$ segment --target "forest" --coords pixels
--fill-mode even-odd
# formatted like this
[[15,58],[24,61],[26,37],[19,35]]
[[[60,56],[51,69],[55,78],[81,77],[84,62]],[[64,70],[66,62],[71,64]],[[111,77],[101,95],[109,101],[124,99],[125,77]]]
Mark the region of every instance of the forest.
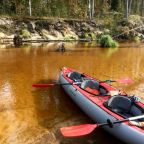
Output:
[[[102,38],[102,42],[101,43],[103,47],[109,47],[103,43],[103,39],[109,39],[110,42],[112,39],[123,40],[127,40],[142,41],[144,38],[144,17],[143,19],[144,11],[144,0],[0,0],[0,35],[3,39],[8,38],[12,38],[18,33],[22,39],[33,40],[38,41],[39,39],[44,40],[62,40],[66,41],[73,40],[84,40],[88,41],[90,40],[97,41]],[[106,34],[107,36],[101,37]]]
[[48,17],[73,18],[92,19],[97,17],[101,17],[108,14],[108,13],[113,14],[117,14],[127,18],[129,14],[130,15],[139,15],[143,16],[144,6],[144,0],[1,0],[0,3],[0,14],[1,16],[5,15],[12,16],[25,16]]

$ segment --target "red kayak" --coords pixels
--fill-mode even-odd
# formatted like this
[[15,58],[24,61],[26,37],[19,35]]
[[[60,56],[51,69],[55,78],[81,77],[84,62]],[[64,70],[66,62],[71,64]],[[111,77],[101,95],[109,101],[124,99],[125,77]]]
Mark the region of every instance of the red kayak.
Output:
[[[98,80],[80,72],[64,67],[61,71],[59,79],[59,81],[63,88],[66,92],[79,107],[96,123],[100,124],[101,126],[101,123],[107,123],[108,119],[109,121],[109,125],[103,125],[102,128],[103,128],[110,133],[116,137],[129,144],[144,144],[144,129],[136,125],[132,125],[129,121],[134,121],[137,123],[144,121],[144,104],[136,99],[135,98],[137,97],[128,96],[125,92],[121,91],[116,88],[112,86],[110,82],[114,82],[112,81],[102,81]],[[89,125],[85,125],[87,126],[74,127],[74,128],[68,130],[69,129],[64,129],[66,133],[70,130],[71,131],[75,129],[77,129],[77,133],[72,132],[73,134],[68,134],[66,135],[69,136],[78,136],[83,135],[82,132],[78,132],[78,128],[79,129],[83,127],[84,132],[84,128],[90,128],[93,126]],[[128,80],[117,80],[117,82],[128,82]]]

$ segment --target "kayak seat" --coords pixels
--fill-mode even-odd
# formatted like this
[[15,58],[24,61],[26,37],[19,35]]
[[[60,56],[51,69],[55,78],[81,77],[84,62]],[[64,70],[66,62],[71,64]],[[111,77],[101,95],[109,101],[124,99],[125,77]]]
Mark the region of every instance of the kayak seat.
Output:
[[67,76],[69,76],[67,77],[73,80],[75,82],[81,82],[84,76],[84,75],[81,74],[77,72],[71,72],[70,74],[69,72]]
[[[132,102],[130,98],[123,96],[121,96],[117,95],[119,96],[114,96],[109,99],[105,104],[104,102],[104,105],[114,112],[119,114],[125,118],[127,118],[135,116],[143,115],[144,113],[143,109],[139,106],[136,103]],[[144,121],[144,117],[143,119],[136,120],[139,121]]]
[[[136,104],[135,103],[131,106],[130,113],[132,116],[136,116],[143,115],[144,113],[143,108],[142,108]],[[144,121],[144,118],[140,119],[137,121]]]
[[124,96],[114,96],[110,98],[107,103],[107,105],[112,111],[125,115],[123,114],[128,114],[130,111],[132,104],[131,100],[128,98]]
[[143,114],[143,110],[135,104],[133,104],[130,110],[130,113],[135,116],[142,115]]
[[92,80],[84,80],[81,85],[82,90],[83,89],[87,89],[85,88],[90,87],[92,89],[99,89],[99,82]]
[[81,84],[81,88],[93,94],[98,95],[100,93],[99,90],[99,82],[92,80],[84,80]]

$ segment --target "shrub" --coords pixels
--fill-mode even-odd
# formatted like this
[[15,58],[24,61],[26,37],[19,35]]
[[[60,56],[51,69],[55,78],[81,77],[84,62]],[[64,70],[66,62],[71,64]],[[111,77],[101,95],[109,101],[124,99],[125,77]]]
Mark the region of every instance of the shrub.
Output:
[[101,47],[112,47],[113,48],[118,47],[118,44],[115,40],[114,41],[110,35],[102,35],[100,39],[100,43]]
[[139,36],[135,36],[133,40],[137,43],[139,43],[141,41]]
[[22,37],[25,39],[31,38],[31,36],[30,32],[26,29],[22,29],[21,32]]
[[96,36],[95,33],[91,32],[87,33],[85,33],[84,36],[85,40],[86,39],[96,40]]

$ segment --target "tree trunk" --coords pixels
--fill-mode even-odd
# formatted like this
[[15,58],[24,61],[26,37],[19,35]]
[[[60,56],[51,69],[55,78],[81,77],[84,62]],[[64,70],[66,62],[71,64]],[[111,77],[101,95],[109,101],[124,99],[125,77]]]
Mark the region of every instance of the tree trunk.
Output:
[[129,5],[129,0],[125,0],[125,18],[128,19],[128,15],[130,14],[128,14],[129,10],[128,11]]
[[92,13],[91,8],[92,8],[91,5],[91,0],[88,0],[88,4],[89,10],[88,8],[89,13],[89,17],[90,21],[92,19],[92,15],[91,11]]
[[29,15],[32,16],[31,5],[31,0],[29,0]]
[[94,0],[92,0],[92,20],[94,17],[94,7],[95,3],[94,5]]
[[142,0],[141,5],[141,16],[143,16],[144,3],[144,0]]
[[132,1],[134,0],[129,0],[129,6],[128,7],[129,11],[128,9],[129,15],[131,13],[131,9]]

